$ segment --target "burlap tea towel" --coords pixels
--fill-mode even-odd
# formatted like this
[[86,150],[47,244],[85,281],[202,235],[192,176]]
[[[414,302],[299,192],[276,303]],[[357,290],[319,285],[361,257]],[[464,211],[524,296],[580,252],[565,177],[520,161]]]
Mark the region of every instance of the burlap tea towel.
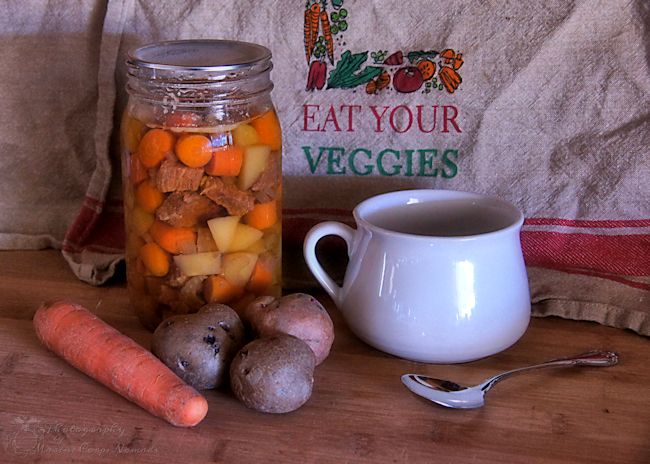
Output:
[[37,0],[9,0],[2,3],[0,18],[0,171],[0,246],[5,249],[38,248],[61,245],[66,229],[77,214],[96,166],[95,144],[98,80],[97,57],[99,53],[105,7],[101,2],[41,2]]
[[[536,314],[585,319],[650,334],[650,191],[648,187],[650,131],[649,13],[646,1],[455,2],[414,0],[402,2],[398,12],[391,1],[277,1],[253,2],[187,1],[181,6],[169,0],[154,2],[108,1],[100,54],[98,120],[118,119],[125,102],[123,59],[128,48],[152,41],[182,38],[231,38],[262,43],[272,49],[274,57],[274,99],[283,125],[285,190],[285,277],[288,285],[311,283],[299,250],[306,229],[324,219],[349,220],[353,205],[373,194],[404,188],[433,188],[467,190],[498,195],[517,204],[527,217],[522,236]],[[84,249],[98,251],[108,238],[92,238],[114,227],[117,217],[106,217],[107,153],[99,149],[93,154],[99,159],[88,196],[102,206],[88,205],[69,233],[67,243],[78,252],[67,255],[81,278],[97,283],[110,273],[111,253],[83,256]],[[107,125],[101,124],[93,135],[108,146]],[[77,238],[75,230],[84,230],[85,243]],[[113,160],[119,151],[112,145]]]

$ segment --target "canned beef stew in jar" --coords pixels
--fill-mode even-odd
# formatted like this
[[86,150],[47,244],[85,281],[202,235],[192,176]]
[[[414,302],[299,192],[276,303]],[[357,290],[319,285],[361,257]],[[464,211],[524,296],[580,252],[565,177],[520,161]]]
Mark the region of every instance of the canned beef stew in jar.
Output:
[[121,124],[122,158],[126,231],[127,284],[132,305],[144,325],[153,330],[167,316],[194,312],[208,302],[226,303],[239,310],[258,295],[280,296],[281,289],[281,130],[270,96],[271,53],[264,47],[250,43],[214,40],[190,40],[157,43],[139,48],[130,53],[127,63],[129,100]]

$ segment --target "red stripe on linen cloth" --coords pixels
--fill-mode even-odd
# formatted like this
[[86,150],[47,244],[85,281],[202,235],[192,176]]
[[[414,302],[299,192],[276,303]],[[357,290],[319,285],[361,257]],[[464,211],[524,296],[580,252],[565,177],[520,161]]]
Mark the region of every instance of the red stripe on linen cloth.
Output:
[[[625,277],[643,277],[650,276],[650,234],[643,233],[637,234],[629,233],[629,229],[650,227],[650,219],[628,220],[571,220],[559,218],[526,218],[521,235],[524,257],[527,265],[608,279],[633,287],[650,290],[650,285],[630,279]],[[350,210],[332,209],[305,208],[284,210],[283,227],[284,237],[288,245],[299,246],[310,228],[317,223],[326,220],[338,220],[354,226]],[[570,227],[574,230],[557,231],[550,227],[548,231],[527,231],[525,226],[549,226]],[[605,236],[585,229],[605,229],[626,228],[626,233],[610,233]]]
[[589,270],[631,276],[645,276],[650,275],[650,235],[640,234],[614,235],[597,235],[578,233],[571,233],[528,231],[523,230],[522,235],[522,246],[527,265],[545,267],[566,270]]
[[549,226],[559,226],[581,228],[625,228],[646,227],[650,227],[650,219],[626,220],[576,220],[557,218],[526,218],[524,225]]
[[352,212],[348,209],[324,208],[299,208],[301,209],[283,208],[283,217],[311,216],[326,217],[352,217]]
[[120,201],[110,201],[106,203],[91,197],[86,197],[79,213],[72,224],[67,230],[62,247],[64,252],[75,253],[85,250],[103,253],[120,253],[124,248],[125,236],[122,205]]
[[627,286],[644,290],[650,291],[650,283],[633,280],[624,276],[595,271],[578,269],[567,269],[566,267],[549,265],[542,267],[549,269],[555,270],[572,274],[582,275],[592,277],[596,277],[612,281],[623,284]]

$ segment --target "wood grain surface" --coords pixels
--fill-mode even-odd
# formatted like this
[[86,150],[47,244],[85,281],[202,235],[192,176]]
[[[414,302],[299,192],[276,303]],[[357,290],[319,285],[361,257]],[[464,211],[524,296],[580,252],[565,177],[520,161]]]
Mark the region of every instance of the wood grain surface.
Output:
[[[0,252],[0,462],[99,462],[336,463],[650,463],[650,340],[630,332],[587,323],[552,318],[533,320],[525,336],[514,347],[489,358],[461,365],[428,365],[401,360],[370,348],[352,335],[331,302],[323,295],[317,295],[329,310],[336,324],[336,340],[330,357],[316,369],[313,397],[299,410],[285,415],[267,415],[247,409],[225,388],[205,393],[211,407],[205,420],[193,429],[177,429],[130,403],[73,368],[38,344],[30,320],[41,301],[64,297],[84,305],[112,325],[148,348],[151,335],[141,327],[129,308],[123,282],[95,288],[76,280],[57,251]],[[406,390],[399,381],[401,373],[416,372],[472,384],[500,371],[592,349],[612,349],[620,354],[620,364],[614,367],[549,370],[525,375],[501,383],[488,394],[485,407],[475,410],[449,410],[425,401]]]

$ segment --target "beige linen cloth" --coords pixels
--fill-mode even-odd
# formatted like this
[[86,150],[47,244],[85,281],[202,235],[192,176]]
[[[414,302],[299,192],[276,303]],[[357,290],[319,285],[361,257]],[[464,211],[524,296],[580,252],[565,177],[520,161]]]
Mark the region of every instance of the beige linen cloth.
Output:
[[[643,0],[585,0],[548,2],[405,0],[396,8],[392,0],[210,1],[137,1],[133,0],[36,2],[12,0],[4,3],[0,53],[2,102],[0,245],[4,248],[60,247],[78,278],[97,285],[112,276],[122,248],[117,122],[126,101],[124,58],[129,48],[154,41],[189,38],[228,38],[262,43],[274,52],[273,96],[283,126],[285,201],[285,278],[288,286],[313,284],[300,256],[300,242],[308,227],[325,219],[349,221],[353,205],[376,193],[409,188],[457,189],[493,194],[514,202],[527,217],[521,237],[529,272],[535,316],[553,315],[593,321],[650,335],[650,6]],[[343,272],[342,258],[333,258],[335,271]]]

